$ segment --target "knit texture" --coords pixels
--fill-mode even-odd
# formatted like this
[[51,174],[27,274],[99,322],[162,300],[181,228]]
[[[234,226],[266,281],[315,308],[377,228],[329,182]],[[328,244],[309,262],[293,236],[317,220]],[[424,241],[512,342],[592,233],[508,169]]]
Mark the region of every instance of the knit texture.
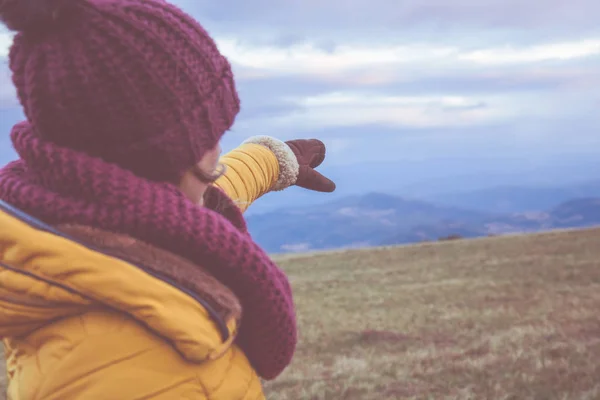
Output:
[[[0,10],[1,16],[9,27],[23,29],[16,36],[9,55],[12,78],[25,114],[42,138],[62,146],[78,150],[117,164],[147,179],[177,183],[184,171],[198,162],[207,151],[215,147],[224,133],[230,128],[240,108],[230,64],[220,53],[214,41],[196,21],[172,4],[159,0],[77,0],[73,1],[39,0],[35,1],[7,0]],[[43,22],[44,15],[53,21]],[[30,23],[18,20],[19,15]]]
[[[202,266],[237,295],[242,305],[243,313],[238,341],[257,373],[265,379],[272,379],[279,375],[291,360],[297,342],[297,329],[291,289],[287,277],[258,245],[250,238],[240,212],[232,219],[235,225],[222,215],[204,207],[198,207],[186,198],[171,184],[154,182],[137,176],[131,172],[92,156],[48,142],[39,136],[28,122],[15,125],[10,138],[21,159],[8,165],[0,171],[0,199],[49,224],[79,224],[128,235],[178,255]],[[226,209],[230,216],[236,207],[221,191],[213,191],[213,197],[221,193],[220,204],[230,204]]]

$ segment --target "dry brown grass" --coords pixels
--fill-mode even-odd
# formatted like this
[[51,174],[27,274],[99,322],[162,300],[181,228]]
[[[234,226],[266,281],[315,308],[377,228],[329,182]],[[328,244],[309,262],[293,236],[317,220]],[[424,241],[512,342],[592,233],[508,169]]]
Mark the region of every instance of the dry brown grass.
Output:
[[453,241],[404,247],[280,257],[280,264],[288,271],[294,287],[301,332],[300,344],[293,364],[279,379],[266,385],[268,400],[366,399],[446,399],[541,400],[600,399],[600,230],[587,230],[512,237],[499,237],[468,241]]
[[280,262],[292,278],[300,323],[301,339],[293,365],[276,381],[267,385],[268,398],[273,400],[296,399],[531,399],[600,399],[600,229],[546,234],[424,244],[415,246],[282,258]]

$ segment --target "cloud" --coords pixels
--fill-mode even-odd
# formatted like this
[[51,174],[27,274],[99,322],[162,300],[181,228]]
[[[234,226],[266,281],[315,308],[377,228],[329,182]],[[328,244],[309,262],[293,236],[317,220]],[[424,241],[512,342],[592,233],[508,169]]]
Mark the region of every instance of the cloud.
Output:
[[310,129],[331,126],[351,126],[377,123],[389,126],[407,126],[418,127],[474,125],[482,121],[488,122],[503,117],[501,109],[491,109],[484,101],[472,98],[456,96],[433,96],[429,97],[421,96],[412,97],[354,93],[330,93],[330,94],[301,98],[296,101],[304,108],[302,112],[297,112],[280,118],[275,122],[282,125],[293,125]]
[[4,32],[0,32],[0,57],[5,58],[8,56],[9,49],[12,42],[13,34],[9,33],[10,32],[2,31]]
[[[589,0],[534,0],[525,3],[517,0],[409,0],[401,2],[390,0],[225,0],[219,1],[175,0],[177,4],[197,18],[215,38],[221,50],[232,63],[242,103],[242,110],[231,133],[226,136],[226,149],[252,134],[271,134],[285,139],[317,136],[329,144],[330,163],[361,162],[367,160],[393,160],[400,155],[425,159],[451,155],[455,157],[528,157],[541,160],[567,149],[573,157],[578,151],[588,154],[599,145],[596,132],[600,119],[600,96],[596,93],[600,83],[600,32],[596,16],[600,14],[600,2]],[[3,70],[0,74],[0,107],[13,108],[16,103],[8,72]],[[0,57],[6,57],[11,36],[0,32]]]
[[[260,127],[281,130],[292,127],[298,132],[327,127],[378,124],[386,126],[424,128],[433,127],[482,126],[524,118],[541,118],[580,115],[591,111],[596,84],[600,84],[600,39],[591,38],[578,41],[549,42],[523,46],[514,45],[499,47],[475,48],[457,45],[452,47],[423,43],[390,46],[383,44],[368,47],[351,43],[326,50],[308,42],[291,44],[287,49],[272,45],[257,45],[229,39],[218,40],[221,49],[233,64],[246,103],[260,102],[266,96],[277,101],[288,112],[263,118],[243,113],[238,124],[242,131],[251,131]],[[263,90],[258,97],[253,95],[261,86]]]
[[508,64],[516,64],[560,60],[570,60],[600,55],[600,38],[598,39],[590,39],[572,42],[552,43],[522,48],[518,48],[507,46],[500,48],[485,49],[470,52],[463,54],[460,58],[479,64],[489,65]]
[[[526,2],[518,0],[483,0],[479,1],[465,0],[408,0],[400,2],[393,0],[257,0],[246,1],[234,0],[211,1],[179,0],[178,4],[192,13],[216,33],[239,31],[241,37],[264,38],[277,33],[300,36],[347,37],[368,42],[384,37],[427,38],[431,41],[444,41],[458,37],[471,42],[484,42],[512,40],[526,32],[529,38],[541,38],[557,34],[573,38],[598,32],[597,17],[600,13],[600,4],[594,0],[533,0]],[[478,35],[468,35],[474,31],[478,31]]]
[[[562,61],[573,60],[596,56],[600,56],[600,37],[577,41],[557,43],[544,43],[532,46],[505,46],[498,48],[483,48],[475,50],[465,49],[458,46],[438,46],[434,44],[384,45],[372,45],[368,46],[348,44],[335,46],[333,49],[325,50],[311,43],[294,44],[286,48],[274,46],[256,46],[245,44],[234,39],[218,39],[219,48],[240,70],[239,75],[242,80],[277,75],[288,75],[307,74],[317,77],[329,78],[334,75],[351,71],[375,71],[383,67],[406,68],[414,70],[415,66],[429,70],[451,66],[471,69],[483,66],[492,66],[536,63],[550,61]],[[371,82],[386,81],[387,75],[375,76],[367,73],[362,76],[367,83]],[[388,76],[394,75],[389,70]]]

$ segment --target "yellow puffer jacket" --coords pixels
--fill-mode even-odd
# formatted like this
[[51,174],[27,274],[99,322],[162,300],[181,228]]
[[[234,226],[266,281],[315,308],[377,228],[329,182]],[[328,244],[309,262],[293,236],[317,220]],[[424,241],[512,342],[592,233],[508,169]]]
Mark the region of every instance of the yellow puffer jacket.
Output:
[[[189,295],[150,275],[134,265],[64,237],[3,205],[0,209],[0,336],[4,341],[7,363],[9,400],[99,400],[168,399],[221,400],[264,399],[260,381],[245,356],[233,342],[237,328],[235,320],[226,321],[230,339],[223,344],[219,330],[205,307]],[[279,174],[278,160],[272,152],[257,144],[245,144],[222,158],[229,171],[216,183],[241,203],[249,204],[271,189]]]

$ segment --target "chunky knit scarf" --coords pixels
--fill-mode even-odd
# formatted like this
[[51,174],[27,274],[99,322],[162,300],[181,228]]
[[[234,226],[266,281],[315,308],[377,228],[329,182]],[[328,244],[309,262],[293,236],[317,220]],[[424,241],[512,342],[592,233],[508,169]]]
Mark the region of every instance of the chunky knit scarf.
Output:
[[259,375],[266,379],[273,379],[288,365],[294,352],[297,338],[295,314],[290,285],[285,275],[250,237],[241,214],[223,192],[212,190],[210,204],[219,204],[222,214],[204,207],[199,207],[188,201],[174,185],[145,180],[117,166],[79,152],[41,140],[28,122],[15,125],[10,137],[21,159],[0,170],[0,199],[51,225],[68,224],[79,224],[128,235],[183,257],[205,268],[234,292],[240,300],[243,308],[243,316],[238,341]]

